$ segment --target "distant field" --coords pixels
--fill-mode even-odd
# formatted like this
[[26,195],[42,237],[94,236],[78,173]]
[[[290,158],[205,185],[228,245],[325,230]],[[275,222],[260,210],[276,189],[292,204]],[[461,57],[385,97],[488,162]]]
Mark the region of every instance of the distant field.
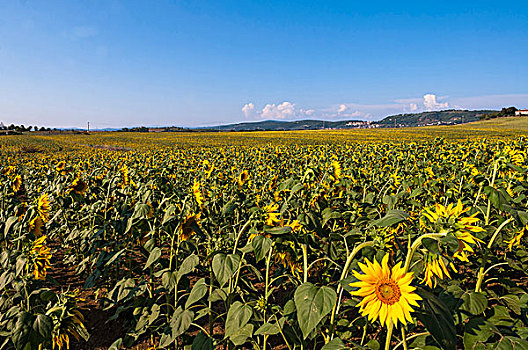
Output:
[[508,118],[461,125],[412,128],[275,132],[153,133],[32,134],[0,137],[0,344],[9,349],[86,349],[258,349],[262,350],[337,349],[377,349],[388,339],[386,348],[413,349],[528,349],[528,242],[528,137],[528,118]]
[[164,133],[131,133],[109,132],[94,132],[89,135],[61,134],[54,135],[38,134],[32,134],[17,136],[9,136],[4,139],[4,143],[20,146],[26,146],[30,145],[64,149],[93,146],[100,147],[116,146],[131,149],[148,149],[153,147],[192,146],[202,146],[229,145],[248,146],[265,143],[276,144],[318,144],[382,142],[404,142],[423,141],[441,137],[448,140],[487,139],[508,138],[528,135],[528,118],[504,118],[452,126],[438,126],[403,128],[360,129],[348,130],[281,131],[235,132],[186,132]]

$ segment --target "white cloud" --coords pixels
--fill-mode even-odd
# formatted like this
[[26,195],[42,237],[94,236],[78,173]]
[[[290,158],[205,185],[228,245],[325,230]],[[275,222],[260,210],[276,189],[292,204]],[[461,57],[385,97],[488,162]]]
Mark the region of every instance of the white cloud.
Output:
[[341,104],[340,106],[339,104],[338,111],[336,112],[341,113],[345,112],[348,108],[345,104]]
[[278,105],[272,104],[268,104],[264,107],[260,113],[260,117],[264,119],[281,119],[292,118],[296,116],[295,105],[290,102],[286,101]]
[[448,102],[440,103],[442,102],[437,102],[437,96],[433,94],[425,94],[423,98],[423,102],[424,106],[428,111],[442,109],[450,107]]
[[348,119],[379,120],[387,116],[406,113],[418,113],[424,111],[440,110],[449,108],[464,109],[498,109],[509,106],[515,106],[519,108],[528,108],[528,94],[479,96],[471,97],[453,97],[441,96],[431,93],[422,96],[395,100],[391,102],[375,104],[343,103],[321,107],[305,106],[301,108],[292,102],[283,102],[279,104],[266,104],[262,109],[258,108],[252,103],[246,104],[242,110],[246,118],[259,119],[278,119],[297,120],[306,118],[315,119],[326,119],[343,120]]
[[247,118],[251,118],[254,114],[255,110],[255,108],[254,104],[250,102],[250,103],[245,104],[242,109],[242,113],[243,112],[245,117]]

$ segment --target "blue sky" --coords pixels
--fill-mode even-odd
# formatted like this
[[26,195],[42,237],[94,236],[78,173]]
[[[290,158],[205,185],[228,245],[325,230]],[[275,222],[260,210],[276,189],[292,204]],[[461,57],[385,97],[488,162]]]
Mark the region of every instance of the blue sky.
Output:
[[375,120],[394,113],[451,108],[498,108],[511,105],[528,109],[528,2],[522,1],[221,1],[46,0],[0,0],[0,122],[61,127],[84,127],[88,120],[94,128],[146,125],[200,126],[251,120],[316,118],[335,119],[353,118]]

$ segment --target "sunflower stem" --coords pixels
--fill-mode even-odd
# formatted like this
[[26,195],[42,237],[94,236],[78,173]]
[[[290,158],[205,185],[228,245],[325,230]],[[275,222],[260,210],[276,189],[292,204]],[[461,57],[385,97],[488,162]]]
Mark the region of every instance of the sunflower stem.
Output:
[[[268,300],[269,280],[269,274],[271,262],[273,251],[273,245],[270,249],[268,254],[266,258],[266,265],[265,286],[265,292],[264,297],[265,303],[263,313],[264,322],[267,322],[266,315],[267,308],[268,304]],[[267,341],[268,335],[264,335],[263,344],[263,350],[266,350],[267,345]]]
[[[488,205],[485,220],[485,224],[486,226],[490,223],[489,222],[491,207],[491,201],[488,197]],[[493,189],[497,171],[498,162],[497,160],[494,164],[493,173],[490,186],[491,187],[492,187]]]
[[307,283],[308,279],[308,255],[306,242],[302,244],[303,260],[303,283]]
[[233,253],[231,254],[235,254],[237,249],[240,238],[250,224],[252,219],[254,215],[251,215],[248,220],[244,225],[239,232],[236,237],[235,243],[233,249]]
[[491,249],[494,242],[500,232],[506,225],[512,221],[513,221],[513,218],[508,218],[510,219],[505,220],[496,230],[488,243],[486,251],[483,257],[482,263],[477,276],[477,282],[475,288],[475,292],[480,292],[485,275],[489,272],[489,269],[485,271],[486,264],[489,251]]
[[404,325],[403,324],[401,328],[402,336],[402,341],[404,349],[405,350],[407,350],[408,349],[407,344],[407,340],[406,333]]
[[[356,254],[362,249],[369,246],[371,246],[375,243],[372,241],[367,242],[363,242],[353,249],[352,253],[348,256],[340,278],[340,281],[344,280],[347,276],[349,268]],[[332,340],[334,336],[335,326],[335,317],[339,310],[341,297],[342,293],[342,288],[340,283],[337,288],[337,292],[338,298],[337,302],[334,305],[331,316],[330,325],[330,337]]]
[[442,237],[446,235],[445,233],[429,233],[421,236],[416,239],[411,246],[411,247],[407,255],[405,264],[404,269],[405,272],[408,272],[414,253],[421,243],[424,238],[438,238]]
[[385,346],[385,350],[389,350],[390,348],[391,341],[393,328],[393,324],[391,320],[390,322],[387,329],[387,333]]

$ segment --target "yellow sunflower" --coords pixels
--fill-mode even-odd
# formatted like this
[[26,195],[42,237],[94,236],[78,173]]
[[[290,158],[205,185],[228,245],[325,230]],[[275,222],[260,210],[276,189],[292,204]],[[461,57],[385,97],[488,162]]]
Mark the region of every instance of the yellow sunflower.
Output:
[[50,260],[52,256],[51,249],[46,246],[46,242],[47,236],[45,235],[34,241],[30,253],[32,258],[33,264],[33,272],[35,279],[39,279],[44,280],[47,274],[47,270],[50,266]]
[[407,273],[401,266],[401,262],[395,265],[392,269],[388,266],[389,254],[387,254],[383,257],[381,265],[374,259],[374,264],[367,259],[365,259],[366,264],[359,263],[359,266],[363,273],[355,271],[352,273],[359,281],[351,283],[350,286],[360,288],[350,294],[364,298],[357,305],[360,309],[361,314],[366,317],[372,322],[378,319],[383,326],[397,325],[398,320],[403,324],[413,321],[410,313],[414,311],[413,307],[419,307],[418,301],[422,298],[415,293],[415,287],[410,285],[413,279],[413,273]]
[[443,233],[451,233],[458,239],[459,245],[458,251],[454,253],[454,257],[462,261],[468,261],[468,253],[474,253],[472,246],[482,241],[472,235],[472,233],[485,232],[483,228],[475,225],[480,219],[476,217],[477,213],[467,217],[461,217],[465,212],[469,211],[469,208],[464,208],[460,200],[455,207],[451,202],[447,207],[436,203],[434,211],[429,208],[424,210],[422,219],[420,223],[421,228],[426,229],[432,229],[436,232]]
[[336,182],[338,182],[342,175],[342,168],[339,162],[337,161],[333,161],[331,164],[331,165],[333,169],[333,180]]
[[65,161],[60,161],[56,166],[56,170],[59,172],[61,172],[65,169],[66,165]]
[[515,234],[511,240],[506,241],[507,244],[508,242],[508,248],[510,252],[514,246],[520,247],[520,242],[523,236],[524,237],[527,233],[528,235],[528,223],[526,226]]
[[131,184],[128,167],[125,165],[123,165],[120,170],[122,174],[123,180],[121,184],[121,186],[123,189],[127,187]]
[[273,203],[269,205],[268,205],[263,208],[266,213],[265,216],[265,224],[269,226],[274,226],[275,224],[280,222],[279,218],[281,214],[282,213],[278,212],[279,206],[277,203]]
[[22,177],[19,175],[17,175],[14,180],[12,186],[14,192],[17,193],[21,189],[22,185]]
[[49,220],[50,206],[50,201],[48,195],[44,193],[38,198],[37,203],[37,210],[38,214],[42,219],[44,223],[48,221]]
[[204,198],[200,188],[201,184],[199,181],[195,181],[192,187],[192,191],[196,201],[198,204],[200,208],[203,208]]

